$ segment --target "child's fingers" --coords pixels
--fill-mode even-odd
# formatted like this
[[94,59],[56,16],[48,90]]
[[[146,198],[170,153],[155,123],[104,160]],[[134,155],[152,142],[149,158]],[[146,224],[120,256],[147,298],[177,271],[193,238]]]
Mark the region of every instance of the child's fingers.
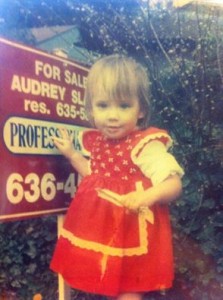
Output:
[[53,136],[52,139],[55,144],[64,144],[64,139],[62,138],[60,138]]
[[125,207],[131,211],[136,212],[137,212],[138,208],[138,204],[137,201],[134,196],[134,193],[130,193],[125,195],[122,197],[122,202]]
[[50,138],[54,141],[59,141],[64,139],[54,136],[53,136]]
[[73,132],[70,134],[69,134],[67,129],[63,128],[60,128],[59,131],[62,138],[68,140],[72,141],[74,137],[74,133]]
[[64,146],[63,142],[59,141],[60,140],[53,139],[54,144],[61,152],[63,150]]
[[64,128],[59,128],[59,130],[60,134],[63,139],[68,139],[69,137],[67,130]]
[[59,128],[59,132],[61,137],[55,136],[51,136],[51,138],[54,142],[56,141],[62,144],[64,141],[68,142],[66,141],[72,142],[74,138],[74,134],[73,132],[69,135],[68,131],[67,130],[63,128]]

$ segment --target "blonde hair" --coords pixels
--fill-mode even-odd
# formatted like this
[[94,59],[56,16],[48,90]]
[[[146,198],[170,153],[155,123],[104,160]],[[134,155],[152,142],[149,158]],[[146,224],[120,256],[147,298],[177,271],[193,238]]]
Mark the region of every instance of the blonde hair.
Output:
[[93,65],[89,72],[85,94],[86,111],[90,121],[93,125],[93,121],[91,117],[91,109],[92,111],[91,102],[94,94],[102,92],[109,99],[114,99],[121,102],[135,98],[139,99],[140,110],[145,113],[143,118],[139,120],[138,126],[141,128],[147,128],[150,116],[150,92],[148,75],[145,69],[141,65],[131,58],[121,55],[110,55],[99,60]]

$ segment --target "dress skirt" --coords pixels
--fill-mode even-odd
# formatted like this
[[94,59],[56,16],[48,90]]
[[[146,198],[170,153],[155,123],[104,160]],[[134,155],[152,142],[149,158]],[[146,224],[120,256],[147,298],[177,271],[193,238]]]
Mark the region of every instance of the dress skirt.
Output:
[[[128,292],[144,292],[170,288],[173,280],[173,259],[172,250],[171,231],[168,211],[168,207],[164,205],[155,205],[150,210],[148,219],[148,213],[139,212],[139,213],[129,211],[122,206],[107,200],[98,195],[98,190],[105,189],[113,192],[119,195],[125,194],[136,189],[135,181],[130,181],[120,184],[120,178],[112,178],[108,179],[95,173],[84,178],[81,183],[68,211],[51,263],[51,269],[61,274],[67,283],[72,287],[76,289],[91,293],[110,296],[115,296],[121,293]],[[148,188],[148,182],[141,182],[143,188]]]

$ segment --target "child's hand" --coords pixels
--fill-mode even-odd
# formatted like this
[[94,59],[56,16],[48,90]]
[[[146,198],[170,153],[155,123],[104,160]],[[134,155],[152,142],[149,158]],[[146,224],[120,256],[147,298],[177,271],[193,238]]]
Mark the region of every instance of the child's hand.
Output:
[[60,151],[66,158],[71,159],[72,155],[76,152],[75,151],[73,144],[73,134],[69,135],[67,130],[63,128],[59,130],[61,135],[61,138],[56,137],[52,137],[53,141],[56,146]]
[[137,190],[121,196],[121,201],[123,205],[124,206],[131,211],[138,212],[139,212],[141,208],[150,207],[157,201],[155,194],[153,194],[153,189],[148,189],[150,190]]
[[181,193],[182,189],[182,185],[180,177],[176,174],[177,175],[172,175],[157,185],[152,187],[145,190],[144,190],[140,188],[133,192],[131,192],[125,195],[123,195],[121,200],[124,206],[130,210],[137,211],[139,211],[141,207],[146,207],[148,208],[152,206],[156,203],[160,203],[167,204],[179,197]]
[[[116,193],[106,189],[102,189],[98,188],[99,189],[96,189],[98,196],[118,206],[121,206],[125,207],[129,210],[133,211],[134,212],[143,214],[144,218],[149,222],[152,224],[154,223],[154,217],[153,213],[148,207],[139,205],[141,202],[134,206],[132,206],[132,201],[134,201],[135,197],[135,195],[133,194],[139,195],[139,193],[138,191],[129,193],[125,195],[120,195]],[[128,202],[130,198],[130,202],[131,204],[130,206]],[[133,197],[132,200],[131,202],[131,193]],[[125,203],[122,202],[124,201]]]
[[136,212],[138,212],[142,204],[140,200],[142,197],[142,192],[134,191],[127,194],[121,196],[121,202],[123,205],[125,207],[131,211]]
[[132,211],[136,211],[137,212],[139,208],[139,203],[135,203],[137,202],[135,200],[138,194],[138,192],[132,192],[122,195],[116,193],[110,190],[106,189],[102,189],[98,188],[99,189],[96,189],[98,196],[118,206],[122,206]]

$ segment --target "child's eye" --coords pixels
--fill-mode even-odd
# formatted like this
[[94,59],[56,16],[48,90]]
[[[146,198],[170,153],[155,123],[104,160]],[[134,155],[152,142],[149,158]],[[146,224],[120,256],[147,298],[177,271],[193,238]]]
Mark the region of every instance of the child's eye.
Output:
[[128,103],[121,103],[120,106],[122,109],[126,109],[130,107],[131,105]]
[[97,102],[96,106],[100,108],[107,108],[108,106],[107,102],[105,101],[101,101]]

